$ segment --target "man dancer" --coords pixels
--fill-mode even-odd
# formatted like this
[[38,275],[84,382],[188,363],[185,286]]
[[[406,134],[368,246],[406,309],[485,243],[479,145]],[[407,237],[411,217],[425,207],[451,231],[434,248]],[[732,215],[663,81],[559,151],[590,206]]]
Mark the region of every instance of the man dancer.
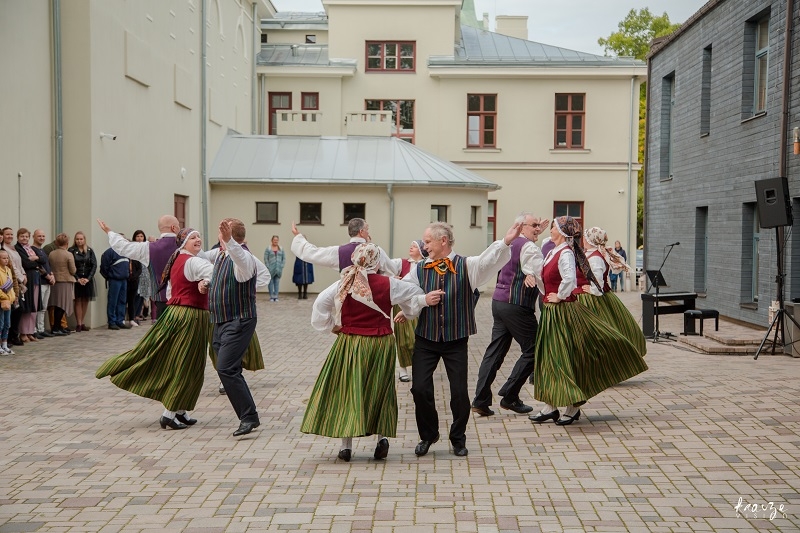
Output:
[[51,285],[55,285],[55,279],[50,266],[47,253],[43,250],[46,238],[44,231],[40,229],[36,229],[33,233],[33,242],[32,247],[40,258],[42,265],[42,272],[40,278],[40,293],[42,305],[37,313],[36,334],[37,338],[53,337],[54,336],[45,329],[45,319],[47,312]]
[[132,242],[127,240],[122,236],[114,232],[101,220],[97,219],[100,226],[108,235],[110,246],[120,255],[140,262],[143,267],[147,267],[151,280],[151,286],[156,293],[150,297],[156,302],[157,317],[163,313],[166,307],[166,286],[159,291],[156,291],[161,284],[161,276],[171,255],[177,248],[176,235],[180,228],[178,219],[171,215],[164,215],[157,220],[160,236],[155,242]]
[[492,302],[493,327],[491,340],[486,350],[479,370],[475,396],[472,403],[472,411],[482,416],[491,416],[495,412],[491,409],[492,397],[491,386],[510,348],[512,339],[517,341],[522,353],[506,382],[497,394],[503,398],[500,402],[500,407],[522,414],[530,412],[534,409],[523,403],[519,397],[520,390],[533,370],[537,323],[535,308],[538,297],[538,290],[535,285],[536,279],[540,279],[543,263],[543,255],[534,241],[549,222],[526,213],[518,216],[515,222],[521,225],[521,235],[511,242],[511,260],[499,271]]
[[417,456],[426,455],[431,445],[439,440],[439,421],[434,392],[433,374],[441,358],[444,363],[450,386],[450,405],[454,420],[450,428],[449,436],[455,456],[468,456],[465,431],[470,411],[470,403],[467,381],[469,336],[477,332],[474,313],[474,289],[492,279],[500,268],[511,259],[510,243],[520,235],[521,227],[517,222],[509,229],[504,239],[495,241],[479,256],[467,257],[459,256],[452,251],[454,240],[451,226],[442,222],[434,222],[425,229],[423,241],[429,256],[424,263],[420,262],[402,280],[418,284],[427,295],[417,297],[415,305],[422,308],[416,330],[412,369],[412,392],[420,441],[414,450]]
[[256,310],[256,286],[268,285],[270,276],[265,266],[257,260],[244,244],[246,232],[245,225],[241,220],[229,218],[221,221],[219,228],[220,249],[206,252],[205,256],[215,264],[209,289],[209,309],[213,326],[213,348],[217,356],[217,371],[225,391],[241,423],[232,436],[241,436],[249,433],[260,424],[254,400],[242,373],[242,361],[255,330],[257,321]]

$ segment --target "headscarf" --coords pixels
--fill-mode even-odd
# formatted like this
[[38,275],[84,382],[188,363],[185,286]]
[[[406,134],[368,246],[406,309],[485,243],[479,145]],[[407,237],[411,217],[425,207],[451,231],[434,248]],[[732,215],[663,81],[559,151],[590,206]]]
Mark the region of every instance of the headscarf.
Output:
[[199,232],[191,228],[184,228],[180,230],[176,236],[176,240],[177,248],[170,257],[162,273],[160,286],[158,290],[160,291],[164,289],[169,281],[170,277],[171,269],[177,257],[186,244],[189,238],[194,234],[199,234]]
[[352,264],[342,271],[339,288],[335,300],[335,313],[334,317],[335,325],[341,326],[341,313],[343,303],[349,294],[355,300],[379,312],[386,318],[391,318],[373,301],[372,294],[367,275],[376,271],[379,261],[381,252],[379,247],[372,243],[362,243],[355,248],[351,256]]
[[554,223],[559,233],[565,237],[567,243],[573,251],[575,256],[577,265],[588,281],[595,284],[600,291],[603,291],[603,287],[599,283],[591,269],[583,249],[580,245],[582,229],[579,223],[573,218],[569,216],[561,216],[554,219]]
[[423,259],[428,257],[429,255],[427,251],[425,250],[423,241],[421,240],[415,240],[411,243],[417,246],[423,258]]
[[584,236],[588,244],[596,247],[612,270],[618,271],[623,270],[630,272],[633,270],[618,253],[612,247],[605,247],[608,241],[608,237],[606,231],[598,227],[592,227],[584,231]]

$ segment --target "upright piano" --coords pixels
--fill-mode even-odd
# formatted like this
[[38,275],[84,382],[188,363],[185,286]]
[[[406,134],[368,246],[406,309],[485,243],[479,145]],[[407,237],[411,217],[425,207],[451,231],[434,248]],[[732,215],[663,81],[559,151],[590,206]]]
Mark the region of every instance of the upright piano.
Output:
[[658,315],[682,313],[687,310],[696,309],[695,304],[698,293],[686,292],[660,292],[657,298],[655,293],[645,293],[641,294],[642,304],[642,327],[645,337],[652,337],[654,333],[655,302],[658,301]]

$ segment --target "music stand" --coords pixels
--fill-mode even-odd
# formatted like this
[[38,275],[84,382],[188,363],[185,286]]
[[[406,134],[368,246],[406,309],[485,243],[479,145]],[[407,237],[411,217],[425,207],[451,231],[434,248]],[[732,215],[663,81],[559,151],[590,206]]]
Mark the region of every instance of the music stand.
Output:
[[659,287],[667,285],[662,273],[663,267],[672,250],[675,245],[668,245],[669,249],[664,258],[661,265],[658,270],[647,270],[646,272],[647,276],[651,283],[651,288],[655,287],[656,291],[655,306],[654,312],[655,318],[655,327],[652,339],[653,342],[658,342],[659,337],[664,337],[668,339],[673,334],[666,332],[662,333],[659,328]]

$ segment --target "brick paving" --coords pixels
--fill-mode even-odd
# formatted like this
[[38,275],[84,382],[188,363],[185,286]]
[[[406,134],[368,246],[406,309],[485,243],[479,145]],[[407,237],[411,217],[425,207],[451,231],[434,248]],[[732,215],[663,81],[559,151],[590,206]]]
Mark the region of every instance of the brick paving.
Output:
[[[338,440],[300,434],[299,427],[310,390],[334,337],[309,327],[312,300],[298,301],[287,295],[276,303],[259,301],[259,332],[268,370],[246,374],[259,408],[261,427],[243,439],[230,436],[238,424],[210,366],[196,412],[199,424],[183,431],[161,430],[157,422],[163,407],[94,378],[95,369],[109,356],[131,347],[147,328],[118,331],[99,329],[21,347],[16,356],[0,357],[0,532],[173,531],[203,532],[278,531],[480,532],[579,532],[800,531],[800,361],[787,356],[736,357],[698,353],[677,342],[648,343],[649,371],[598,395],[583,408],[580,422],[567,427],[531,424],[526,417],[499,409],[495,398],[496,416],[472,419],[467,430],[468,459],[453,457],[444,438],[422,459],[413,454],[417,439],[409,384],[397,383],[400,410],[398,432],[385,462],[373,461],[374,438],[356,439],[352,463],[336,460]],[[491,329],[490,298],[486,293],[478,303],[479,332],[470,342],[470,390]],[[443,435],[449,422],[443,371],[435,377]],[[496,392],[518,353],[515,344],[496,382]],[[640,314],[637,293],[622,293],[622,299]],[[664,318],[666,325],[679,332],[678,317]],[[538,408],[529,385],[522,398]]]

